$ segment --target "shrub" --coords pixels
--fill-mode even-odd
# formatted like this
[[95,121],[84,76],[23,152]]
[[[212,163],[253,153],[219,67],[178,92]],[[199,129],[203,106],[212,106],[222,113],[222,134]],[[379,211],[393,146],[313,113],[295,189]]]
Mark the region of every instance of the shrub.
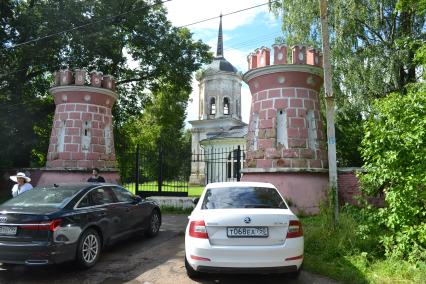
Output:
[[378,236],[387,256],[407,259],[412,262],[426,261],[426,157],[426,84],[417,84],[409,89],[406,95],[394,93],[376,102],[373,109],[373,114],[367,121],[365,125],[365,136],[362,142],[361,150],[365,163],[366,173],[360,177],[363,192],[368,195],[373,196],[383,191],[385,195],[385,208],[365,207],[363,212],[369,218],[369,222],[365,222],[364,229],[382,228]]

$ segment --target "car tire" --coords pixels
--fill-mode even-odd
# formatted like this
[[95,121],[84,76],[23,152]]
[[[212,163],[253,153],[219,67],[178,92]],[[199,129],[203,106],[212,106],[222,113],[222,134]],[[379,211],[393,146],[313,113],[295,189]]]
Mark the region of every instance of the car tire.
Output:
[[192,268],[192,267],[188,262],[186,256],[185,257],[185,266],[188,277],[192,279],[196,279],[201,277],[202,275],[201,273]]
[[161,224],[161,217],[160,212],[156,209],[154,209],[151,214],[149,218],[149,223],[147,228],[145,231],[145,235],[151,238],[157,235],[159,231]]
[[78,244],[77,251],[77,255],[76,260],[81,269],[87,269],[92,267],[96,264],[100,257],[102,248],[101,239],[97,231],[93,229],[87,229],[81,236]]

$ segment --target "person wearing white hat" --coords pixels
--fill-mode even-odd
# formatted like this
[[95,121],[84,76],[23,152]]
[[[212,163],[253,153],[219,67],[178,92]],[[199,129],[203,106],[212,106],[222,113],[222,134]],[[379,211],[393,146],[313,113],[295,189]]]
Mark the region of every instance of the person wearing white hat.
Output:
[[18,183],[14,185],[12,189],[12,196],[15,197],[24,192],[29,190],[33,188],[33,186],[29,183],[31,180],[30,178],[25,175],[25,173],[19,172],[14,176],[10,176],[10,179],[15,182]]

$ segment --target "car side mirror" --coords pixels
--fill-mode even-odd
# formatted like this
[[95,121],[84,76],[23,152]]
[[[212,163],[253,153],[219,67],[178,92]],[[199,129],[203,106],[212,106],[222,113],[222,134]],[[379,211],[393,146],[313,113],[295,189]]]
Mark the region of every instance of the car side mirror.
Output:
[[141,202],[142,200],[143,199],[139,196],[137,195],[136,194],[133,198],[134,203],[136,204]]
[[192,199],[192,202],[195,204],[193,205],[197,205],[200,199],[199,197]]

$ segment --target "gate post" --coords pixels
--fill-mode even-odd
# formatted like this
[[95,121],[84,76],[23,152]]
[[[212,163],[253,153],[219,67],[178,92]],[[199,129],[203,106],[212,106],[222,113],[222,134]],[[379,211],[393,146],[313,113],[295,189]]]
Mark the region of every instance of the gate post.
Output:
[[159,156],[158,160],[159,164],[158,173],[158,192],[160,192],[162,191],[163,173],[163,153],[162,146],[159,146]]
[[138,143],[136,151],[136,172],[135,189],[135,194],[137,194],[139,190],[139,180],[140,176],[139,175],[140,163],[139,159],[140,155],[140,147]]
[[236,166],[237,170],[237,181],[239,182],[241,179],[241,152],[240,145],[238,145],[237,150],[237,168]]

